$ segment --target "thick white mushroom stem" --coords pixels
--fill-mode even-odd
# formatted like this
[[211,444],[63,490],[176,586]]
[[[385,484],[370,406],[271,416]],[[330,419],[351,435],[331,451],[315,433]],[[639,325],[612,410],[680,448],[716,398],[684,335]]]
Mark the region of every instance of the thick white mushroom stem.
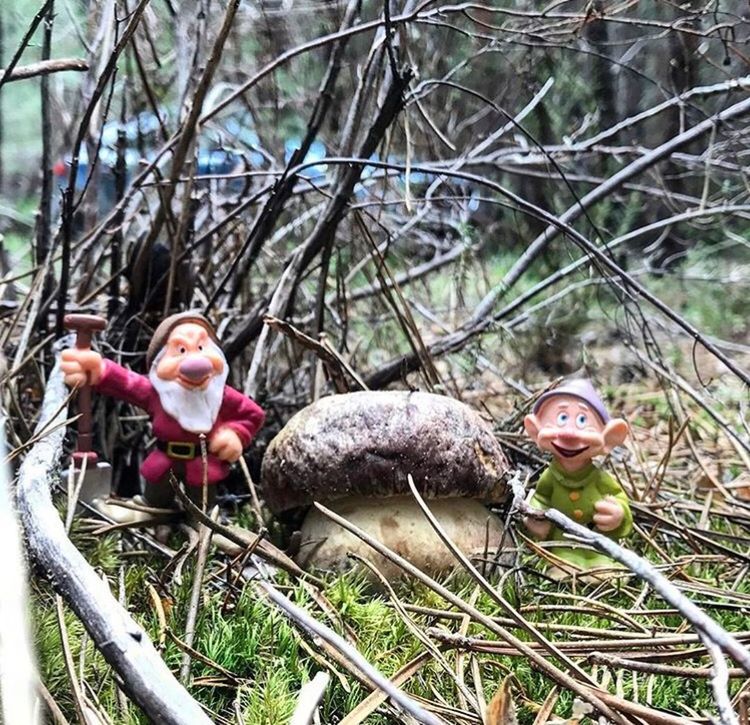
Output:
[[[452,569],[457,563],[455,558],[439,538],[411,494],[377,498],[354,495],[326,504],[332,510],[383,543],[387,547],[427,573],[436,573]],[[343,569],[352,565],[348,554],[355,554],[372,562],[385,577],[392,578],[401,576],[401,570],[370,547],[320,513],[316,508],[312,508],[304,520],[301,531],[301,543],[297,561],[302,566],[332,570]],[[443,498],[428,501],[430,508],[451,540],[469,557],[479,557],[491,560],[503,548],[504,532],[502,522],[479,501],[465,498]]]

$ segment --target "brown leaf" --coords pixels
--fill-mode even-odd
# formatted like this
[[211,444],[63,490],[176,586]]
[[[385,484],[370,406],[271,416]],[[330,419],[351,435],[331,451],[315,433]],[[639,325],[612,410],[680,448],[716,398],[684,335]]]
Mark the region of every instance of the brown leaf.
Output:
[[545,699],[540,708],[534,721],[533,725],[544,725],[548,720],[554,708],[559,696],[558,688],[555,685],[551,690]]
[[497,691],[488,705],[486,716],[486,725],[517,725],[516,710],[512,697],[509,676],[500,685]]

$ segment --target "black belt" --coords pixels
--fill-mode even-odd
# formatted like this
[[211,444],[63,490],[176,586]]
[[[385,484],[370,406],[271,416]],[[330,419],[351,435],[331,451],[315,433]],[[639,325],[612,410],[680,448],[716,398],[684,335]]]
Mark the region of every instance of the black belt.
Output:
[[156,447],[160,450],[166,453],[169,458],[180,460],[191,460],[195,458],[199,455],[199,448],[198,444],[187,442],[164,441],[156,440]]

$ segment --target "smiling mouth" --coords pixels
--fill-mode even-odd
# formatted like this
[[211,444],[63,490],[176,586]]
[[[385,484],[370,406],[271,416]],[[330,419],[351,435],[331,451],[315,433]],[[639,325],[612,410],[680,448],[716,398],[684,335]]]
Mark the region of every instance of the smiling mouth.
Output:
[[552,442],[552,445],[558,453],[564,457],[569,458],[574,457],[587,450],[588,446],[583,447],[578,449],[569,449],[559,446]]

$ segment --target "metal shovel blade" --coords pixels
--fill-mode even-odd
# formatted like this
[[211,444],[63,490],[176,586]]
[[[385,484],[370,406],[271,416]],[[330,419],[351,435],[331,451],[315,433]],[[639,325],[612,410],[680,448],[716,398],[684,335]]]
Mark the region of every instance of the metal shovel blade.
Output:
[[111,492],[112,474],[112,468],[110,464],[105,462],[97,462],[95,466],[88,467],[84,475],[78,499],[81,502],[91,505],[95,499],[105,499],[110,496]]

